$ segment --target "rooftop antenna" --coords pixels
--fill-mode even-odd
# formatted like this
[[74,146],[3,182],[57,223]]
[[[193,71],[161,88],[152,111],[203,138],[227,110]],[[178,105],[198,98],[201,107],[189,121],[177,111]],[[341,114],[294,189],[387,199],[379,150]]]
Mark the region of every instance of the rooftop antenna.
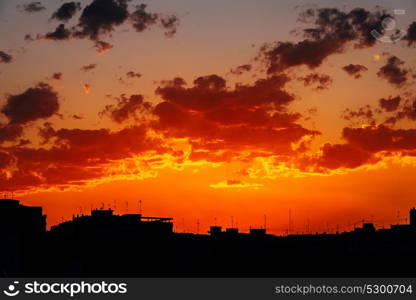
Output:
[[128,201],[125,202],[126,206],[126,211],[128,214],[129,209],[128,211]]
[[214,226],[217,226],[217,219],[218,218],[214,217]]
[[199,219],[197,219],[197,234],[199,234],[199,228],[200,224]]

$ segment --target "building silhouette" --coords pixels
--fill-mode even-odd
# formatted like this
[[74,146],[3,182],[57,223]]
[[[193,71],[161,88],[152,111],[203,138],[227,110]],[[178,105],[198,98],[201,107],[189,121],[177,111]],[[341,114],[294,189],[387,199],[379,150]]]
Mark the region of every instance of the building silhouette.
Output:
[[4,276],[14,276],[26,274],[29,269],[37,269],[40,267],[37,260],[34,257],[41,255],[43,239],[46,232],[46,215],[43,216],[42,207],[33,207],[21,205],[19,201],[12,199],[0,199],[0,273]]
[[169,218],[147,217],[140,214],[129,214],[119,215],[110,209],[93,209],[89,215],[76,215],[70,220],[59,224],[46,231],[46,219],[41,207],[31,207],[20,204],[17,200],[3,198],[0,202],[0,276],[29,277],[178,277],[206,276],[263,277],[290,276],[294,277],[365,276],[416,277],[416,211],[413,207],[409,213],[409,224],[397,224],[385,229],[376,229],[373,223],[363,222],[362,226],[348,232],[305,234],[292,234],[285,236],[279,236],[268,234],[265,228],[250,228],[249,232],[240,232],[238,228],[233,227],[224,229],[220,226],[211,226],[207,234],[177,233],[173,231],[173,220]]

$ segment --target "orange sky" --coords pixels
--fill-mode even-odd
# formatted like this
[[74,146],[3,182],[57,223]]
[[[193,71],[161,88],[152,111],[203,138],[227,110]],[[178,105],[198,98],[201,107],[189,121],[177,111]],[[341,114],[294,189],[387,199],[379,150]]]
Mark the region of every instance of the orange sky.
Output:
[[[62,7],[60,0],[29,5],[31,1],[5,1],[0,4],[0,108],[0,190],[13,194],[28,205],[42,205],[48,215],[48,226],[103,205],[122,213],[138,211],[138,201],[142,199],[144,215],[174,217],[175,230],[197,232],[197,221],[203,233],[214,223],[227,227],[237,224],[242,231],[265,225],[271,233],[281,234],[287,233],[289,209],[292,216],[292,232],[348,230],[362,219],[374,221],[379,227],[406,220],[408,210],[415,202],[412,179],[416,173],[416,101],[415,84],[416,6],[413,1],[382,2],[383,13],[372,0],[357,5],[319,1],[314,5],[293,1],[224,3],[215,1],[205,4],[188,1],[150,1],[146,8],[136,1],[92,0],[73,7]],[[399,8],[407,14],[396,16],[397,26],[405,33],[394,44],[377,41],[369,32],[373,27],[382,31],[381,22]],[[349,23],[352,28],[339,27]],[[332,20],[325,24],[325,16]]]

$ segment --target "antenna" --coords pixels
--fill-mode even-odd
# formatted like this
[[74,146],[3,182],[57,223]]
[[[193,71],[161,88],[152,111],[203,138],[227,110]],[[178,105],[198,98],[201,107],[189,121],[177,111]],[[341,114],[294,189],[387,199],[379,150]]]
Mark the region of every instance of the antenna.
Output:
[[214,221],[214,226],[217,226],[217,218],[215,216]]
[[126,206],[126,211],[128,214],[129,209],[128,211],[128,201],[125,202]]
[[200,227],[199,219],[197,219],[197,234],[199,234],[199,225]]

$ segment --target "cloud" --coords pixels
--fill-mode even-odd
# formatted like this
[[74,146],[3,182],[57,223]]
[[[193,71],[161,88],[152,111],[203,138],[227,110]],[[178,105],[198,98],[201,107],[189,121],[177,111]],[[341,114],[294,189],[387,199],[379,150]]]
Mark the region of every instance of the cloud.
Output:
[[132,71],[130,71],[126,73],[126,76],[129,78],[141,78],[142,76],[142,74]]
[[0,63],[11,63],[13,59],[14,58],[10,55],[2,51],[0,51]]
[[[36,1],[34,1],[23,5],[23,11],[30,13],[38,12],[47,9],[41,4],[43,3]],[[20,7],[19,5],[18,7]]]
[[99,65],[95,64],[90,64],[88,65],[82,66],[80,69],[85,72],[86,72],[90,71],[94,69]]
[[142,95],[132,95],[129,97],[123,94],[117,100],[117,105],[107,105],[101,113],[100,111],[100,115],[108,115],[113,121],[118,123],[122,123],[126,121],[131,118],[138,120],[137,119],[139,113],[145,113],[151,110],[152,106],[149,102],[145,102]]
[[24,93],[13,95],[8,95],[6,99],[6,103],[0,111],[8,118],[11,125],[20,125],[41,119],[45,119],[57,114],[60,105],[59,104],[58,94],[54,91],[50,85],[41,82],[34,87],[27,89]]
[[83,85],[83,89],[85,94],[89,94],[91,92],[92,88],[92,86],[90,84],[86,83]]
[[106,42],[102,41],[96,41],[94,45],[94,46],[97,50],[98,55],[99,54],[103,54],[108,51],[112,49],[113,47],[114,46]]
[[408,29],[407,34],[405,37],[405,41],[406,39],[408,43],[408,46],[413,46],[411,45],[416,44],[416,22],[412,22],[414,23],[411,23]]
[[[43,35],[39,34],[34,37],[28,33],[24,38],[28,41],[39,40],[50,40],[61,41],[73,39],[89,39],[94,42],[94,46],[100,55],[114,47],[102,39],[108,37],[120,26],[129,21],[137,32],[141,32],[157,24],[163,28],[167,37],[173,36],[176,32],[179,25],[179,18],[174,15],[165,15],[158,13],[147,13],[145,4],[137,5],[134,11],[130,13],[128,9],[128,3],[131,0],[94,0],[83,9],[79,18],[78,23],[70,28],[66,28],[64,24],[60,24],[54,31]],[[79,2],[66,2],[52,16],[52,18],[62,22],[67,22],[80,8]]]
[[52,77],[53,79],[58,80],[62,80],[63,74],[61,72],[57,72],[53,74]]
[[353,110],[348,108],[343,111],[341,115],[341,118],[348,121],[351,121],[351,124],[357,125],[368,124],[376,124],[375,113],[373,110],[370,105],[366,105],[366,106],[358,108],[357,110]]
[[317,161],[318,166],[330,169],[349,168],[355,168],[365,164],[369,162],[372,157],[372,153],[353,146],[349,144],[331,144],[327,143],[321,148],[322,154]]
[[356,79],[361,78],[362,74],[360,73],[367,71],[368,69],[368,68],[362,65],[358,64],[351,64],[344,66],[342,69],[350,75],[354,77]]
[[181,77],[165,82],[155,91],[165,100],[155,106],[153,113],[158,119],[152,123],[152,128],[168,137],[187,138],[195,151],[200,150],[207,151],[211,153],[226,151],[236,152],[243,151],[263,151],[271,153],[292,155],[297,151],[293,149],[293,144],[299,142],[304,138],[316,136],[319,132],[307,129],[296,123],[302,116],[298,113],[292,113],[287,110],[287,105],[293,101],[294,97],[282,89],[289,79],[283,75],[258,80],[252,85],[237,84],[232,88],[228,88],[225,79],[217,75],[200,76],[194,80],[193,86],[187,87],[185,82]]
[[248,183],[243,181],[238,180],[228,179],[215,184],[211,184],[210,187],[213,188],[217,189],[220,188],[258,188],[263,186],[263,184],[252,183]]
[[377,74],[378,77],[385,79],[390,83],[398,87],[402,85],[407,81],[407,77],[409,73],[409,71],[402,66],[406,63],[395,56],[390,56],[387,61],[387,62],[384,66],[380,68]]
[[393,129],[384,125],[378,125],[376,126],[368,126],[364,128],[351,128],[347,127],[343,129],[343,138],[350,144],[363,150],[375,153],[382,151],[397,151],[412,150],[416,149],[416,129]]
[[166,30],[165,32],[165,36],[169,38],[169,37],[173,37],[176,33],[180,22],[179,18],[175,15],[171,15],[169,16],[162,16],[160,19],[160,21],[162,28]]
[[87,6],[83,10],[76,29],[75,28],[74,36],[81,38],[88,38],[92,40],[98,40],[100,36],[111,33],[116,27],[124,23],[127,19],[129,15],[128,8],[128,0],[94,0]]
[[[37,35],[35,39],[38,40],[52,40],[56,41],[69,40],[71,37],[71,32],[70,30],[66,28],[64,24],[60,24],[55,30],[55,31],[47,33],[44,35]],[[27,40],[33,40],[33,38],[29,35],[28,35],[24,38]]]
[[81,8],[81,3],[79,2],[66,2],[59,7],[57,11],[54,12],[51,18],[62,22],[66,22],[70,20]]
[[[6,166],[0,169],[8,172],[7,176],[0,171],[0,190],[6,191],[15,190],[27,190],[33,188],[39,189],[55,187],[64,188],[76,185],[82,185],[93,180],[98,180],[118,174],[122,171],[112,169],[119,161],[149,152],[153,153],[166,152],[167,150],[160,146],[162,141],[149,137],[145,126],[132,126],[116,131],[111,131],[107,129],[88,130],[80,129],[54,129],[50,124],[46,123],[40,133],[45,141],[44,147],[33,148],[25,147],[8,147],[0,151],[0,163]],[[140,170],[135,170],[138,179],[142,175]],[[137,168],[133,164],[130,169]]]
[[302,77],[298,78],[299,81],[303,82],[304,86],[308,86],[315,85],[315,89],[318,90],[328,89],[330,85],[333,81],[331,77],[330,76],[325,74],[312,73]]
[[347,13],[334,8],[324,8],[320,9],[310,9],[302,14],[313,20],[313,27],[303,29],[302,33],[305,39],[298,42],[278,42],[274,44],[267,44],[262,47],[260,51],[260,58],[266,63],[268,74],[272,74],[282,72],[289,68],[297,66],[304,65],[311,69],[320,66],[327,57],[333,54],[343,52],[347,43],[354,42],[354,48],[365,48],[373,46],[377,40],[370,34],[372,28],[384,33],[381,21],[387,16],[384,12],[370,12],[364,9],[358,8],[354,9]]
[[235,68],[230,70],[230,73],[236,75],[242,75],[243,73],[251,71],[252,67],[252,65],[248,64],[243,64],[245,65],[241,65]]
[[389,112],[396,111],[399,106],[401,101],[401,97],[399,96],[396,97],[382,98],[379,100],[379,105],[384,111]]
[[416,100],[410,101],[408,100],[398,112],[394,118],[395,121],[401,120],[406,118],[413,121],[416,121]]
[[147,5],[145,4],[137,5],[135,11],[132,12],[129,17],[135,30],[138,32],[142,32],[154,25],[159,23],[164,30],[165,28],[165,37],[172,37],[176,32],[179,25],[179,21],[178,17],[174,15],[164,16],[158,13],[150,13],[146,11]]
[[7,141],[14,141],[21,137],[23,133],[23,129],[21,125],[5,124],[7,125],[1,124],[0,125],[0,144],[1,144]]

